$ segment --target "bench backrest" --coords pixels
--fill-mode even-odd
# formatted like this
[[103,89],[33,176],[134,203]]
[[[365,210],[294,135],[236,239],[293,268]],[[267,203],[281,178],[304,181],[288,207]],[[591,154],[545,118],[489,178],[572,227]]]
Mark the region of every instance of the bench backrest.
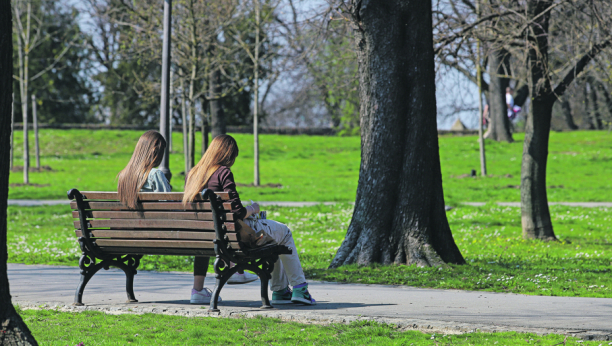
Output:
[[[226,191],[215,193],[219,199],[213,202],[201,198],[185,207],[182,203],[183,193],[139,193],[139,209],[135,210],[128,208],[119,201],[117,192],[80,191],[73,189],[68,193],[73,211],[74,223],[76,236],[86,238],[85,243],[92,247],[91,251],[100,251],[105,254],[155,254],[215,256],[213,240],[221,238],[233,249],[240,249],[237,242],[236,225]],[[215,229],[215,222],[220,227]],[[218,208],[215,212],[211,209]]]

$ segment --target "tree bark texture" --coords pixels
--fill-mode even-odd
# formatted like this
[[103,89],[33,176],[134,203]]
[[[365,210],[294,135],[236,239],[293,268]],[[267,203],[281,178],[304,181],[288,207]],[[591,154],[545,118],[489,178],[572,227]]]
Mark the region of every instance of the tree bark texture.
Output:
[[523,107],[527,100],[529,96],[529,87],[527,84],[523,84],[516,89],[515,92],[514,102],[516,106]]
[[28,328],[14,308],[11,299],[7,271],[7,202],[9,183],[9,166],[11,129],[13,65],[12,60],[12,26],[10,0],[0,0],[0,345],[37,345]]
[[550,11],[545,11],[553,2],[549,1],[533,0],[528,3],[528,18],[534,18],[530,27],[528,59],[529,79],[532,100],[530,110],[526,120],[521,173],[521,206],[523,237],[550,240],[556,239],[551,220],[547,197],[546,184],[546,171],[550,128],[555,97],[547,74],[548,62],[548,32]]
[[599,106],[597,92],[594,84],[592,80],[587,84],[589,85],[590,93],[592,104],[592,110],[591,114],[592,118],[592,121],[597,129],[599,130],[603,129],[603,123],[601,118],[601,114],[599,110]]
[[11,113],[11,124],[10,145],[10,155],[9,159],[10,161],[9,165],[9,169],[11,172],[13,168],[14,154],[14,93],[12,94]]
[[571,107],[569,100],[569,99],[565,94],[561,99],[561,105],[565,121],[569,129],[574,130],[578,129],[578,127],[575,123],[573,119],[573,117]]
[[510,79],[502,76],[509,75],[510,71],[509,53],[505,49],[501,49],[492,52],[489,56],[489,74],[490,78],[489,89],[489,99],[490,129],[487,138],[499,141],[504,141],[510,143],[514,141],[512,135],[510,121],[507,114],[506,93],[506,89],[509,85]]
[[331,268],[354,263],[366,265],[372,263],[395,264],[415,264],[419,266],[434,266],[449,263],[461,264],[465,262],[455,243],[445,214],[436,123],[435,79],[432,29],[431,3],[416,0],[356,1],[351,1],[353,23],[356,28],[356,39],[360,84],[361,162],[355,209],[346,237],[331,264]]
[[221,91],[221,74],[218,69],[214,69],[210,75],[210,83],[209,81],[211,100],[210,100],[211,126],[212,138],[222,134],[226,134],[226,121],[222,105]]

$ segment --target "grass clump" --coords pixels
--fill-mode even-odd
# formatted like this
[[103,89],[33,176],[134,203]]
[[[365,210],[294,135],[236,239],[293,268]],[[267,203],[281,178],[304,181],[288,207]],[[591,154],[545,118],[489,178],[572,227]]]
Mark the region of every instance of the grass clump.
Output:
[[473,333],[456,335],[430,334],[414,331],[402,331],[394,326],[365,321],[348,324],[336,324],[324,325],[283,322],[277,319],[265,318],[244,319],[239,318],[185,317],[149,314],[137,315],[132,314],[116,315],[109,315],[99,312],[86,311],[79,313],[60,312],[52,310],[25,310],[19,312],[40,345],[127,345],[286,345],[429,345],[552,345],[569,344],[598,345],[602,342],[582,341],[575,338],[552,334],[544,336],[511,332],[495,333]]
[[[609,233],[610,212],[609,208],[585,208],[552,206],[551,211],[556,233],[561,241],[549,242],[521,239],[520,208],[489,205],[482,207],[461,207],[451,210],[447,214],[456,243],[466,259],[467,265],[451,265],[446,268],[421,268],[401,265],[383,266],[346,266],[332,270],[327,269],[345,235],[352,213],[352,204],[296,208],[276,207],[267,208],[269,217],[285,223],[291,228],[308,279],[373,284],[393,284],[432,288],[478,290],[553,296],[612,297],[612,237]],[[24,207],[9,207],[8,227],[9,261],[31,264],[54,264],[77,265],[80,254],[71,222],[70,208],[66,206]],[[174,256],[144,256],[140,269],[163,271],[192,271],[194,258]]]

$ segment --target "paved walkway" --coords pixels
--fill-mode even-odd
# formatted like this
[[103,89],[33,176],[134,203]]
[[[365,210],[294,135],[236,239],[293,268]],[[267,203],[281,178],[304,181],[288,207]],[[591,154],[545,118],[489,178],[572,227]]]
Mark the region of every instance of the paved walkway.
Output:
[[[612,299],[587,298],[550,297],[451,290],[423,289],[401,286],[343,284],[320,282],[310,282],[310,291],[319,303],[315,306],[279,305],[270,310],[260,310],[259,281],[244,285],[227,286],[222,290],[221,316],[242,315],[248,317],[265,316],[310,323],[346,322],[366,319],[395,324],[403,328],[416,329],[439,333],[457,333],[476,330],[487,331],[504,331],[511,330],[528,332],[569,334],[589,339],[612,340]],[[192,316],[209,314],[205,307],[190,305],[188,301],[193,278],[191,274],[174,272],[164,273],[140,271],[135,279],[135,291],[138,303],[127,304],[124,287],[125,277],[122,271],[113,269],[97,273],[86,288],[83,301],[86,307],[71,307],[80,275],[78,267],[8,264],[8,273],[13,301],[26,308],[39,308],[42,304],[68,311],[87,309],[106,311],[110,313],[147,312]],[[205,286],[212,288],[215,282],[209,275]]]

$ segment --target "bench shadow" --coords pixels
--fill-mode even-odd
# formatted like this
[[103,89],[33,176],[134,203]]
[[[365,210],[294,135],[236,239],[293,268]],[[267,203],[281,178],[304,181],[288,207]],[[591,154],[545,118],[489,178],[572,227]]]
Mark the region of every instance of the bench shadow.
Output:
[[[317,305],[310,306],[299,304],[272,304],[275,309],[282,310],[301,310],[305,309],[312,310],[333,310],[351,308],[360,308],[376,306],[394,306],[398,304],[373,304],[361,303],[341,302],[317,301]],[[258,309],[259,311],[262,302],[249,300],[224,300],[218,304],[220,310],[224,307]],[[208,308],[209,304],[201,305],[190,304],[188,300],[176,300],[154,301],[145,301],[141,300],[136,304],[163,304],[182,305],[196,307]]]

